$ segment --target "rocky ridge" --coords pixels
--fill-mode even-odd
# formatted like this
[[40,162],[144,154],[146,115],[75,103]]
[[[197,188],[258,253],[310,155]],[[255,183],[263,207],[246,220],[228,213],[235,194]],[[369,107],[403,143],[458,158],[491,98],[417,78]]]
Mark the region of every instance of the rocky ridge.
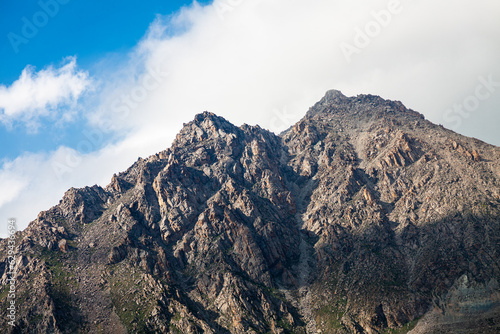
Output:
[[426,121],[422,115],[397,102],[370,95],[347,97],[337,91],[329,91],[297,124],[278,136],[257,126],[235,126],[222,118],[206,111],[184,126],[169,149],[137,162],[126,171],[114,176],[106,188],[97,186],[69,190],[58,205],[39,214],[26,230],[17,233],[18,311],[16,328],[7,325],[7,240],[0,240],[0,328],[13,333],[156,333],[497,333],[500,329],[499,251],[500,197],[500,148],[460,135]]

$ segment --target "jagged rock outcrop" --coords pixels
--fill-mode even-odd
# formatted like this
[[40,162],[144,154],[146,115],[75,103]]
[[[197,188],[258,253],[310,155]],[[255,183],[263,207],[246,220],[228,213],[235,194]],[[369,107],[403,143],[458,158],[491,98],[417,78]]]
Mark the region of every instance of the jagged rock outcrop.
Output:
[[[329,91],[297,124],[278,136],[257,126],[235,126],[208,111],[198,115],[182,129],[169,149],[137,162],[123,173],[115,174],[107,187],[96,186],[69,190],[58,205],[40,214],[25,231],[17,232],[17,318],[15,328],[7,325],[8,253],[0,252],[1,311],[0,326],[5,332],[29,333],[129,333],[388,333],[395,329],[400,333],[497,333],[500,329],[499,255],[500,249],[500,149],[477,140],[467,138],[426,121],[423,116],[396,102],[369,95],[347,97],[337,91]],[[7,240],[0,240],[0,249],[7,250]]]

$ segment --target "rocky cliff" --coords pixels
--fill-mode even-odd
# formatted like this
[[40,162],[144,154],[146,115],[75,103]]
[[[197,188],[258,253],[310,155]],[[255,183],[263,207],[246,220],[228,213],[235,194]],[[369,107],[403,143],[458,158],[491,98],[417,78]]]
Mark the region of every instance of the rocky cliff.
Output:
[[466,137],[426,121],[423,116],[399,103],[368,94],[350,98],[331,90],[297,124],[278,136],[257,126],[235,126],[222,118],[206,111],[184,126],[169,149],[137,162],[125,172],[113,176],[110,185],[68,190],[59,204],[43,213],[16,237],[16,327],[8,324],[9,265],[7,240],[0,240],[0,326],[2,332],[21,333],[498,333],[500,329],[500,239],[500,148]]

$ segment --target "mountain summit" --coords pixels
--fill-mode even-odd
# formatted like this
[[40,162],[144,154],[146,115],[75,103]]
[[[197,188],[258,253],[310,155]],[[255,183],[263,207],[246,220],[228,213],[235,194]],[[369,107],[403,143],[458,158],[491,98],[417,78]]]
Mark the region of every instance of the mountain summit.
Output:
[[115,175],[105,188],[97,186],[68,190],[58,205],[41,213],[25,230],[16,234],[18,248],[14,268],[17,272],[15,327],[9,325],[9,276],[8,239],[0,240],[1,329],[9,333],[419,333],[499,333],[500,325],[499,261],[500,255],[500,148],[468,138],[426,121],[422,115],[397,102],[370,95],[347,97],[333,89],[309,110],[304,118],[279,136],[257,126],[236,126],[206,111],[184,126],[169,149],[135,163],[126,171]]

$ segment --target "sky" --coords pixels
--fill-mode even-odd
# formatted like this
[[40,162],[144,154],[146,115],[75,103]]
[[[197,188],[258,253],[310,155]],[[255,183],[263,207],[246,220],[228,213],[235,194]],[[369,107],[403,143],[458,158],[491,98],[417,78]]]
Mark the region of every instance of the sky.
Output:
[[464,0],[421,1],[399,0],[245,0],[179,1],[146,0],[142,1],[49,0],[31,1],[0,0],[0,237],[7,236],[7,219],[15,217],[19,229],[24,229],[40,212],[56,205],[69,188],[108,184],[113,174],[125,170],[140,157],[146,157],[169,147],[178,131],[198,113],[208,109],[236,124],[257,124],[278,134],[303,117],[309,108],[330,89],[338,89],[346,95],[372,94],[403,102],[406,106],[422,113],[428,119],[462,134],[500,146],[500,61],[500,2],[489,0],[468,1]]

